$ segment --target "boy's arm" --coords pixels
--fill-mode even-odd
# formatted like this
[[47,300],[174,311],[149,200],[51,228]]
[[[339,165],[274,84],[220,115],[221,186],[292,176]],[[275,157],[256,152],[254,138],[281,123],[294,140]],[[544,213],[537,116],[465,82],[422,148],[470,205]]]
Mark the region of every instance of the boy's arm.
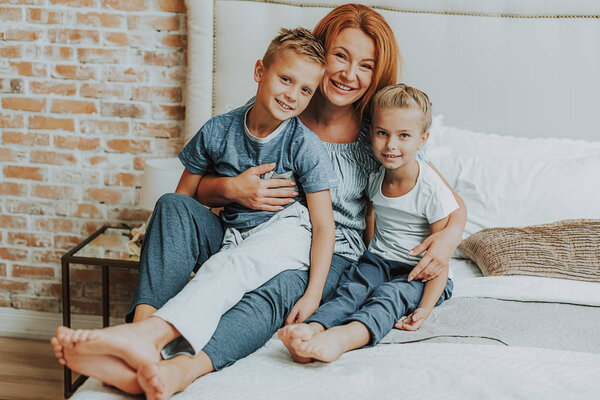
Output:
[[[448,277],[448,266],[442,268],[441,273],[434,278],[426,282],[423,295],[417,309],[403,320],[398,321],[395,325],[395,328],[407,330],[416,330],[420,328],[423,323],[428,317],[438,301],[446,286]],[[441,232],[447,225],[450,217],[446,217],[429,225],[432,233]]]
[[200,181],[195,192],[197,199],[203,204],[210,207],[221,207],[235,202],[249,209],[275,212],[282,210],[284,205],[292,203],[297,193],[293,190],[280,187],[285,186],[295,186],[296,184],[293,180],[281,179],[261,179],[260,176],[274,169],[276,164],[272,163],[249,168],[236,177],[227,177],[208,174]]
[[310,257],[309,282],[306,290],[304,294],[296,303],[286,319],[285,324],[301,323],[313,313],[319,306],[322,296],[324,285],[330,268],[332,256],[335,244],[335,227],[332,208],[330,190],[323,190],[312,193],[306,193],[308,207],[312,229],[312,237]]
[[203,178],[203,175],[198,175],[191,172],[186,168],[183,172],[180,179],[175,192],[176,193],[184,194],[190,197],[195,198],[196,190],[199,184]]
[[365,220],[366,224],[365,230],[363,232],[363,240],[366,246],[368,247],[372,238],[374,234],[375,228],[375,214],[373,204],[370,200],[367,200],[367,207]]
[[450,214],[446,226],[438,232],[434,232],[429,236],[419,245],[413,249],[409,254],[414,256],[427,251],[416,267],[413,270],[409,276],[409,280],[416,279],[421,279],[425,281],[432,279],[446,267],[447,268],[452,255],[462,240],[462,236],[465,226],[467,218],[467,211],[466,206],[463,200],[453,189],[433,165],[430,162],[429,165],[441,178],[446,185],[451,191],[459,207]]

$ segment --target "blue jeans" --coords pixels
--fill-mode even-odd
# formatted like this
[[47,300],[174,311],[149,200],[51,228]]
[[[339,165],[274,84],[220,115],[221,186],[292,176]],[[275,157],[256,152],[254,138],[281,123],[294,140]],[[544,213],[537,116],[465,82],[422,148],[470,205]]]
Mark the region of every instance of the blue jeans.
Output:
[[[148,304],[158,309],[180,291],[187,282],[192,271],[197,270],[207,258],[218,251],[223,235],[223,230],[218,217],[194,200],[184,195],[168,194],[160,198],[156,205],[144,239],[140,260],[140,273],[136,293],[126,319],[131,322],[136,305]],[[213,336],[203,350],[210,358],[216,371],[252,353],[264,345],[282,325],[297,300],[303,295],[308,283],[308,271],[287,270],[279,274],[257,289],[244,295],[241,301],[223,315]],[[356,262],[334,254],[323,292],[323,301],[333,294],[344,271]],[[183,338],[178,338],[167,346],[168,353],[188,353],[189,346]]]
[[[380,342],[400,318],[414,311],[420,303],[424,290],[425,283],[415,280],[408,282],[407,278],[414,266],[397,261],[387,260],[367,250],[360,259],[358,264],[347,270],[342,278],[336,291],[331,300],[324,304],[309,318],[305,322],[317,322],[327,329],[335,326],[348,324],[353,321],[361,322],[368,330],[370,334],[370,340],[368,346],[373,346]],[[451,297],[453,283],[449,278],[445,288],[436,306]]]

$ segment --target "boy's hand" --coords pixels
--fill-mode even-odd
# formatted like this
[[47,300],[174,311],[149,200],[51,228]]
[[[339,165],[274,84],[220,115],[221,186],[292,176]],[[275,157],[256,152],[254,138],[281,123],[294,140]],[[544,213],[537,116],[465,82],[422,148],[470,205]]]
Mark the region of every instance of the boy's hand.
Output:
[[302,323],[306,319],[313,314],[315,310],[319,307],[320,302],[320,298],[316,298],[315,296],[308,296],[304,295],[298,300],[290,312],[288,316],[285,321],[285,325],[295,324]]
[[417,308],[414,312],[405,317],[399,321],[394,325],[395,328],[403,330],[415,331],[419,329],[428,317],[431,311],[428,311],[424,308]]

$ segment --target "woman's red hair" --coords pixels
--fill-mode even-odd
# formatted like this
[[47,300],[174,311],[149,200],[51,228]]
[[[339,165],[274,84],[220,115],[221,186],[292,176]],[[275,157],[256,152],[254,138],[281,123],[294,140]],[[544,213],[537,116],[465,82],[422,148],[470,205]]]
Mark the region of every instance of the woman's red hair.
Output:
[[358,4],[346,4],[337,7],[320,20],[313,30],[313,34],[324,42],[325,49],[328,53],[332,43],[342,30],[349,28],[358,28],[373,40],[375,44],[375,67],[371,84],[363,96],[355,103],[355,107],[362,117],[364,111],[368,109],[371,100],[375,93],[382,88],[396,83],[401,61],[399,49],[392,30],[381,14],[366,6]]

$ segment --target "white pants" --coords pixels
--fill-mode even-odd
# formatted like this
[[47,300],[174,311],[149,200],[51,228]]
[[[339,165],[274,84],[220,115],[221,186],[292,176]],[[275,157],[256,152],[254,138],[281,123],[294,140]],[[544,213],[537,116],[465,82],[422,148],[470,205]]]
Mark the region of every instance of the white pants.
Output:
[[274,215],[270,220],[242,234],[238,230],[227,228],[221,250],[204,263],[191,281],[175,296],[153,315],[159,317],[173,325],[190,344],[195,354],[207,344],[214,332],[222,315],[241,300],[244,294],[259,287],[283,270],[298,269],[307,269],[310,263],[311,229],[308,209],[299,203],[295,203]]

